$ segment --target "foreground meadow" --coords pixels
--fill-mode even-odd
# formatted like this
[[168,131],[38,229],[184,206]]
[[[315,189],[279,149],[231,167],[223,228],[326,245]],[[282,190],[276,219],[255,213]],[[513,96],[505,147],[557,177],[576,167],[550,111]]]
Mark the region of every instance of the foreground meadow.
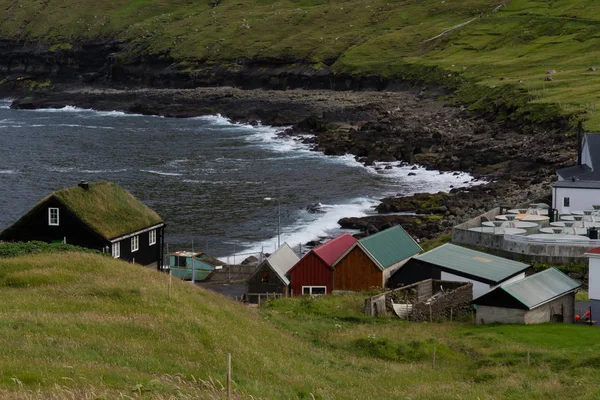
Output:
[[[440,324],[413,324],[389,318],[373,319],[361,315],[362,295],[331,296],[319,298],[284,299],[270,304],[258,311],[174,279],[170,292],[167,275],[99,255],[74,252],[57,252],[0,259],[0,397],[36,399],[49,398],[224,398],[225,355],[232,353],[235,398],[377,399],[526,398],[597,398],[600,394],[598,382],[600,361],[597,330],[586,326],[555,325],[474,327],[469,321]],[[431,360],[436,349],[435,367]]]

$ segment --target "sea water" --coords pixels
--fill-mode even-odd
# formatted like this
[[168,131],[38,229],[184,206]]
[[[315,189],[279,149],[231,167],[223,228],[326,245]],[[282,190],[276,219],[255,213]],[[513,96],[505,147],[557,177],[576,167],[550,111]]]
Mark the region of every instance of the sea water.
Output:
[[[13,223],[44,197],[54,191],[77,184],[81,180],[93,181],[106,180],[120,184],[160,214],[166,224],[166,242],[171,250],[192,248],[222,257],[236,255],[238,261],[257,251],[271,252],[276,247],[279,214],[281,242],[287,242],[292,246],[339,232],[338,220],[343,217],[364,216],[372,212],[379,199],[389,195],[445,191],[478,183],[465,173],[440,172],[389,163],[366,167],[350,156],[328,156],[313,151],[298,138],[282,137],[277,134],[284,128],[233,123],[221,116],[176,119],[113,112],[102,112],[69,106],[58,109],[34,110],[12,110],[8,99],[0,102],[0,230]],[[309,213],[306,206],[321,203],[321,213]]]

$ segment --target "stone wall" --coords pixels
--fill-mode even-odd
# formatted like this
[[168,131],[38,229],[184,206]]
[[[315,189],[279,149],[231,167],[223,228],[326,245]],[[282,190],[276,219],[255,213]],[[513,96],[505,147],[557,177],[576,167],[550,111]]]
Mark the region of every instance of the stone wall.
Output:
[[[409,320],[421,322],[434,321],[444,321],[457,318],[457,317],[471,314],[472,306],[470,304],[473,298],[472,283],[456,283],[461,286],[455,288],[436,299],[429,304],[422,302],[413,305],[413,309],[408,318]],[[442,281],[436,281],[442,283],[445,291],[449,289],[449,284],[454,282]]]
[[[383,293],[365,300],[365,313],[372,316],[389,315],[394,315],[392,303],[411,304],[413,308],[407,319],[413,321],[441,321],[471,313],[472,283],[443,281],[429,279]],[[435,294],[443,288],[445,293],[428,304],[424,303]]]

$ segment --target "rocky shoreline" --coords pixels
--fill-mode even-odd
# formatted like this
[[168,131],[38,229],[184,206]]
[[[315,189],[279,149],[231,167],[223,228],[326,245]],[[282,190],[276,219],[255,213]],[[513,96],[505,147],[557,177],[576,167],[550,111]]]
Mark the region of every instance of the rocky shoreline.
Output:
[[[502,124],[438,99],[436,92],[408,92],[301,90],[244,90],[227,87],[187,89],[116,89],[93,87],[63,87],[52,91],[26,94],[16,99],[12,106],[19,109],[55,108],[69,105],[100,110],[111,110],[179,118],[213,114],[222,114],[235,121],[289,127],[281,135],[293,136],[310,144],[312,149],[330,155],[353,154],[359,162],[370,165],[377,161],[390,162],[405,162],[443,171],[465,171],[490,183],[465,189],[454,189],[448,194],[420,194],[408,197],[399,196],[384,198],[376,210],[381,215],[340,220],[340,225],[370,233],[401,222],[411,234],[422,240],[432,239],[449,231],[456,222],[501,204],[514,204],[547,198],[555,170],[574,163],[575,139],[565,137],[565,132],[551,132],[543,128],[523,130]],[[414,212],[422,215],[411,217],[397,212]],[[302,135],[307,133],[315,135],[308,138]]]

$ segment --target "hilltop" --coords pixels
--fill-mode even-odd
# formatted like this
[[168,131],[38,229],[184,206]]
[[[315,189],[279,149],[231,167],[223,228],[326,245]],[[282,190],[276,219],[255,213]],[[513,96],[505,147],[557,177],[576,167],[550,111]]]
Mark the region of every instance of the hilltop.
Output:
[[[174,280],[169,298],[168,275],[99,255],[67,251],[0,259],[0,331],[3,341],[0,351],[0,397],[36,399],[47,398],[111,398],[128,396],[134,398],[224,398],[225,353],[232,352],[235,398],[307,399],[410,398],[416,399],[451,398],[564,398],[570,396],[595,399],[599,389],[594,383],[598,362],[595,330],[585,326],[562,325],[473,327],[468,321],[450,323],[416,324],[389,318],[373,319],[360,314],[364,294],[288,299],[273,303],[259,312],[181,281]],[[437,351],[436,368],[432,371],[431,358],[434,347]],[[531,355],[531,366],[525,361],[528,351]]]
[[[164,87],[219,86],[230,85],[252,88],[279,88],[394,89],[411,87],[418,92],[424,88],[441,87],[455,92],[458,101],[470,104],[471,108],[494,113],[497,117],[512,120],[529,120],[529,124],[549,123],[558,115],[586,119],[586,129],[600,129],[597,106],[600,71],[595,50],[600,44],[600,11],[595,1],[472,0],[429,2],[418,0],[389,0],[351,1],[333,0],[177,1],[141,0],[132,1],[100,0],[89,8],[73,0],[32,2],[24,3],[0,0],[3,16],[0,22],[1,49],[6,56],[0,63],[0,74],[5,73],[5,84],[19,77],[71,77],[77,69],[83,82],[97,83],[108,79],[114,83],[137,84]],[[52,83],[34,79],[30,86],[41,90]]]

